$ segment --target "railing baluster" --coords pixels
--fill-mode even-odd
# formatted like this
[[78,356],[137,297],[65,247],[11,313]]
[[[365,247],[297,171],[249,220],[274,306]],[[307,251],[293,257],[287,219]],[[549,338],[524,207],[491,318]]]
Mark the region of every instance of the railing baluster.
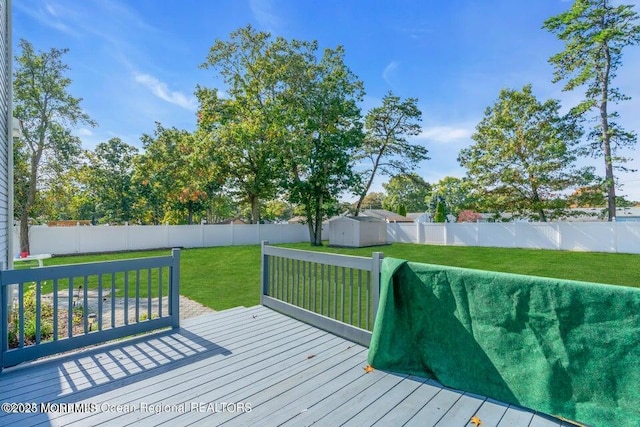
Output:
[[83,285],[83,307],[84,329],[84,334],[87,334],[89,329],[88,306],[88,276],[86,275],[84,276]]
[[97,319],[98,327],[98,331],[102,331],[103,327],[103,275],[98,273],[98,312]]
[[342,273],[341,294],[341,321],[345,323],[345,284],[346,280],[345,278],[346,272],[346,268],[342,266]]
[[59,321],[58,312],[58,280],[56,277],[53,281],[53,336],[53,340],[56,341],[58,340],[58,325]]
[[357,295],[358,299],[358,324],[357,324],[359,328],[362,328],[361,317],[362,305],[361,307],[362,299],[362,270],[358,270],[358,291]]
[[290,280],[289,273],[289,269],[290,261],[289,259],[285,259],[285,269],[286,285],[285,300],[286,302],[290,302],[289,295],[290,297],[289,290],[289,278]]
[[128,312],[129,294],[128,277],[129,277],[128,271],[124,271],[124,324],[127,325],[129,324],[129,316]]
[[114,328],[116,327],[116,306],[115,308],[116,289],[115,285],[116,281],[116,274],[115,272],[111,274],[112,281],[111,279],[111,327]]
[[303,261],[302,265],[303,269],[302,278],[303,281],[302,286],[303,295],[302,296],[302,307],[308,309],[308,304],[306,303],[306,299],[307,295],[306,288],[307,283],[306,278],[306,261]]
[[139,317],[140,301],[140,270],[138,269],[136,270],[135,291],[135,321],[136,323],[140,321]]
[[147,321],[152,319],[152,285],[151,268],[147,269],[147,293],[148,291],[147,299],[148,311],[147,309],[148,315]]
[[[300,306],[300,286],[301,288],[300,279],[301,279],[300,272],[300,260],[296,260],[296,279],[297,277],[296,292],[297,296],[296,300],[296,304],[299,308]],[[302,304],[304,304],[304,295],[303,293],[302,300]]]
[[338,267],[337,265],[333,267],[333,318],[337,320],[338,320]]
[[40,344],[41,338],[41,334],[42,314],[41,309],[42,311],[41,302],[41,282],[39,279],[36,283],[36,287],[35,291],[36,291],[35,301],[36,305],[35,310],[35,316],[36,328],[35,345]]
[[350,270],[350,287],[349,285],[350,293],[350,307],[349,314],[350,312],[349,320],[349,324],[353,325],[354,324],[353,319],[354,318],[353,311],[354,306],[353,301],[354,291],[353,293],[354,277],[354,270],[352,267]]
[[320,301],[321,306],[320,310],[320,314],[324,315],[324,291],[325,287],[324,274],[324,264],[320,264],[321,274],[321,286]]
[[273,296],[275,291],[274,286],[274,273],[273,269],[275,268],[273,257],[269,256],[267,257],[269,269],[269,276],[268,281],[269,279],[268,294],[269,296]]
[[68,326],[67,324],[68,330],[68,338],[72,338],[73,334],[73,324],[74,318],[75,304],[73,298],[73,291],[74,293],[73,285],[74,277],[70,276],[68,280],[68,307],[67,314]]
[[298,302],[299,298],[298,285],[298,268],[299,264],[298,260],[292,260],[292,304],[295,305],[299,305]]
[[19,285],[19,316],[19,347],[22,348],[24,347],[24,291],[24,287],[25,283],[21,282]]
[[317,313],[317,268],[318,264],[317,263],[313,263],[314,267],[314,283],[313,302],[313,311]]
[[283,298],[283,294],[282,290],[283,286],[282,279],[283,281],[283,265],[284,259],[281,257],[277,257],[279,258],[276,258],[277,267],[276,284],[276,292],[278,300]]
[[370,299],[370,294],[371,272],[367,270],[366,289],[366,305],[365,303],[366,311],[366,329],[370,331],[370,326],[369,328],[370,322],[369,318],[370,316],[370,308],[371,304]]
[[158,269],[158,317],[162,319],[163,291],[162,293],[163,279],[162,274],[163,270],[161,266]]

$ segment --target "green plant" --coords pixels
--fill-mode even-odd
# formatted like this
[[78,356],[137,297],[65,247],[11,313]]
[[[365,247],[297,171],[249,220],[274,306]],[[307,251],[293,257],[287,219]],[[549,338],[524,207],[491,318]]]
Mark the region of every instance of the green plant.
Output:
[[400,204],[397,211],[398,215],[404,216],[408,215],[407,214],[406,206],[404,204]]
[[[36,293],[35,284],[31,284],[24,292],[23,297],[24,319],[24,336],[25,344],[31,344],[36,341],[37,331],[37,321],[40,320],[40,341],[51,340],[53,333],[53,308],[50,302],[45,301],[41,301],[40,306],[40,317],[36,318]],[[13,309],[9,325],[8,337],[10,348],[17,347],[19,339],[19,314],[18,309]]]
[[434,222],[439,223],[444,223],[446,219],[445,212],[445,207],[443,202],[439,201],[436,206],[436,210],[434,220]]

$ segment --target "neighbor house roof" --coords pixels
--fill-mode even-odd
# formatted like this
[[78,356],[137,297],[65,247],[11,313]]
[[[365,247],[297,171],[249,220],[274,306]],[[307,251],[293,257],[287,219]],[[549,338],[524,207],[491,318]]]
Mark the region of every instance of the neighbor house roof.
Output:
[[387,210],[381,209],[366,209],[361,212],[360,215],[366,217],[371,217],[380,219],[384,220],[388,222],[413,222],[412,219]]

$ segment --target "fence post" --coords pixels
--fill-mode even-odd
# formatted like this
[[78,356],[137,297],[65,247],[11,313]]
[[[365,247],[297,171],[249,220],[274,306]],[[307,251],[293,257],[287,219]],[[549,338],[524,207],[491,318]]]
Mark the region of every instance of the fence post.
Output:
[[173,259],[171,269],[171,281],[169,289],[169,298],[170,302],[169,307],[170,313],[172,317],[172,328],[179,328],[180,324],[180,302],[179,293],[180,271],[180,248],[172,248],[172,257]]
[[263,305],[264,296],[269,294],[269,256],[265,254],[265,247],[270,243],[266,240],[261,242],[261,296],[260,294],[261,305]]
[[443,232],[443,238],[444,242],[443,243],[445,246],[448,245],[448,237],[447,228],[447,224],[445,221],[443,224],[442,222]]
[[377,315],[378,307],[380,296],[380,273],[381,262],[384,257],[383,252],[373,252],[372,255],[372,307],[373,325],[375,328],[375,320]]

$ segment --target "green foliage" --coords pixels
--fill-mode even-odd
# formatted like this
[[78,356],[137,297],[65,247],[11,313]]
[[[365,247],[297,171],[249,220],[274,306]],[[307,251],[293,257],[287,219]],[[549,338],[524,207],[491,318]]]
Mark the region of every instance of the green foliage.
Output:
[[446,222],[445,204],[441,201],[439,201],[436,206],[434,221],[436,223],[442,223]]
[[577,145],[581,136],[581,129],[573,117],[559,115],[560,103],[553,99],[541,104],[533,95],[531,86],[527,85],[520,91],[506,89],[502,90],[496,103],[487,109],[472,138],[476,144],[460,151],[459,161],[467,170],[469,180],[480,187],[479,191],[483,203],[501,212],[512,212],[518,215],[546,221],[548,216],[561,215],[566,204],[560,197],[561,193],[569,189],[587,185],[594,179],[590,168],[577,169],[574,165],[578,152]]
[[273,221],[282,221],[291,218],[293,213],[293,209],[290,204],[283,200],[269,200],[264,205],[264,213],[263,217],[268,220]]
[[[250,204],[252,213],[252,222],[258,223],[260,200],[267,200],[275,196],[277,184],[282,178],[283,169],[276,166],[282,155],[282,134],[287,123],[279,105],[284,89],[283,80],[287,72],[287,60],[279,58],[290,45],[283,39],[272,40],[268,33],[255,31],[250,25],[231,33],[228,41],[216,40],[202,68],[213,69],[226,85],[227,99],[219,98],[217,89],[197,88],[196,95],[200,101],[199,128],[206,137],[202,148],[218,164],[228,186],[234,190],[241,200]],[[280,62],[286,66],[279,67]]]
[[132,176],[135,157],[139,151],[134,147],[125,143],[118,138],[113,138],[108,141],[98,144],[93,152],[87,152],[88,162],[86,169],[86,185],[101,222],[120,224],[131,221],[137,217],[134,207],[137,197],[133,184]]
[[383,185],[386,195],[383,201],[383,208],[394,212],[401,203],[404,204],[408,212],[423,212],[427,210],[428,206],[425,200],[427,196],[431,191],[431,185],[416,174],[401,174],[392,177],[389,182]]
[[[362,209],[383,209],[383,201],[385,197],[385,194],[381,192],[371,192],[365,196],[365,197],[362,201]],[[357,206],[357,201],[356,204]]]
[[[44,341],[50,339],[53,333],[53,308],[50,302],[41,301],[41,314],[39,318],[36,317],[36,295],[35,284],[31,284],[24,292],[23,296],[24,318],[24,338],[26,343],[32,343],[36,341],[37,333],[36,325],[38,318],[40,321],[40,339]],[[13,310],[9,324],[8,337],[10,348],[17,347],[19,336],[19,315],[18,310]]]
[[640,28],[638,16],[631,5],[613,5],[611,0],[576,0],[569,10],[545,21],[544,27],[565,43],[565,50],[551,57],[549,61],[554,67],[554,82],[565,81],[564,91],[585,89],[584,99],[572,109],[574,114],[582,115],[591,110],[596,110],[596,124],[588,135],[590,143],[590,154],[604,158],[609,221],[615,216],[616,202],[614,168],[618,167],[624,170],[623,164],[628,160],[617,156],[617,149],[621,147],[633,147],[637,141],[635,133],[623,129],[616,121],[619,113],[610,111],[610,105],[630,99],[619,91],[613,84],[616,72],[622,64],[622,51],[625,47],[640,44]]
[[441,201],[445,204],[446,211],[456,216],[461,210],[469,208],[476,204],[476,199],[474,194],[474,185],[467,179],[463,179],[447,176],[434,184],[431,192],[427,197],[430,212],[434,213],[438,202]]
[[[71,81],[66,75],[69,67],[61,61],[67,49],[52,49],[47,52],[36,52],[31,44],[23,39],[17,42],[21,52],[15,59],[13,90],[14,117],[18,118],[22,141],[14,145],[14,150],[19,150],[19,154],[13,153],[19,167],[13,172],[27,175],[18,176],[16,180],[18,184],[16,196],[23,199],[16,199],[16,207],[20,209],[20,247],[22,251],[29,251],[28,220],[36,214],[34,209],[40,189],[46,187],[46,183],[58,177],[75,164],[80,152],[80,139],[72,135],[71,128],[81,124],[95,126],[95,122],[80,108],[81,99],[73,97],[68,91]],[[28,168],[24,168],[26,161]]]
[[353,153],[362,143],[361,117],[357,102],[361,100],[363,93],[362,84],[344,63],[344,48],[326,49],[318,59],[316,43],[295,45],[300,47],[289,56],[290,73],[285,81],[297,90],[286,93],[281,106],[289,120],[287,136],[283,146],[286,150],[282,159],[284,168],[289,173],[283,183],[291,203],[302,205],[309,229],[311,244],[322,245],[322,220],[339,212],[338,195],[353,187],[357,179],[353,169]]
[[141,211],[143,222],[156,224],[168,222],[173,224],[182,223],[191,223],[200,218],[207,212],[209,198],[215,195],[220,187],[220,179],[216,169],[216,163],[210,161],[209,153],[203,153],[198,144],[201,140],[187,131],[174,128],[165,128],[157,122],[154,135],[143,135],[142,140],[145,152],[135,159],[133,181],[138,191],[138,200],[136,209]]
[[389,92],[383,99],[382,106],[374,108],[368,112],[365,118],[365,138],[362,146],[355,155],[357,161],[367,163],[369,168],[362,173],[363,186],[358,192],[360,197],[356,207],[356,216],[363,206],[364,199],[371,186],[376,175],[381,174],[389,176],[397,174],[410,174],[417,166],[421,162],[428,159],[426,148],[421,145],[407,143],[407,138],[418,135],[421,130],[419,123],[421,119],[421,111],[417,108],[417,98],[409,98],[403,101],[398,97]]
[[405,216],[407,215],[407,210],[405,205],[404,204],[400,204],[397,211],[398,215]]

